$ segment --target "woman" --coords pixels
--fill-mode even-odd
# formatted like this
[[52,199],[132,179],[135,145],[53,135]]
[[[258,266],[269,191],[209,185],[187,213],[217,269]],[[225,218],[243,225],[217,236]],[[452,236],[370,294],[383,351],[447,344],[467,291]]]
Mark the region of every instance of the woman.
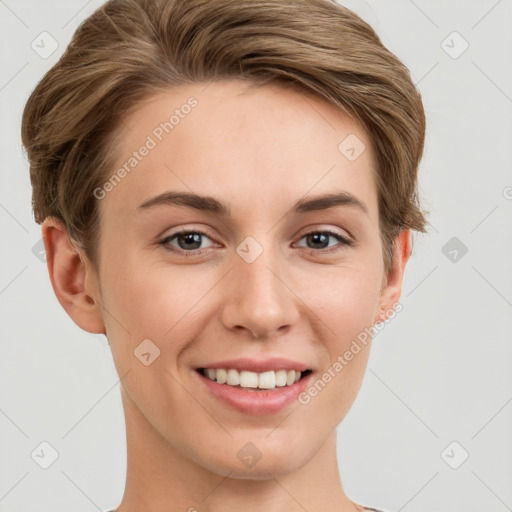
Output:
[[343,492],[336,455],[336,428],[352,406],[364,377],[373,329],[394,316],[411,247],[410,230],[424,231],[426,222],[417,197],[417,171],[423,148],[425,121],[421,98],[403,64],[383,46],[373,30],[352,12],[329,0],[260,0],[240,3],[229,0],[110,0],[79,27],[61,60],[48,72],[30,96],[23,115],[22,136],[30,161],[35,219],[41,224],[51,282],[58,301],[80,328],[107,336],[121,381],[127,433],[127,473],[125,494],[116,511],[261,511],[336,511],[375,510],[354,502]]

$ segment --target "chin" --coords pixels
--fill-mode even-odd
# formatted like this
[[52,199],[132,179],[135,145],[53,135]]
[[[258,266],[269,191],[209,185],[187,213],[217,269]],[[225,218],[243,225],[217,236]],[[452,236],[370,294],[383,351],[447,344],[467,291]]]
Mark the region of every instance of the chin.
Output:
[[219,461],[219,464],[213,467],[206,468],[213,472],[226,476],[229,475],[229,478],[243,480],[254,480],[263,481],[270,480],[274,478],[278,478],[295,472],[307,462],[307,460],[300,462],[295,460],[291,460],[287,457],[279,457],[273,456],[271,459],[263,460],[263,457],[251,467],[243,467],[243,463],[233,464],[232,460],[228,461]]
[[311,440],[305,444],[297,443],[297,439],[279,440],[270,440],[268,436],[268,430],[257,435],[252,434],[249,441],[246,436],[242,442],[232,440],[230,448],[226,444],[222,450],[211,453],[206,461],[203,453],[201,453],[201,461],[197,461],[207,470],[235,479],[248,480],[267,480],[295,472],[307,463],[314,455],[316,451],[311,444]]

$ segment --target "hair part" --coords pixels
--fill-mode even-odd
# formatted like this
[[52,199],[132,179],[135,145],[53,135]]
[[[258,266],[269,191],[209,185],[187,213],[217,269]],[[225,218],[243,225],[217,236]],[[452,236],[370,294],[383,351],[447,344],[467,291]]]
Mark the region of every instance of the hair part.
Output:
[[62,56],[37,85],[26,103],[22,120],[22,141],[29,159],[34,217],[38,224],[50,216],[62,221],[71,239],[97,269],[99,237],[99,205],[93,191],[112,175],[117,157],[115,140],[121,136],[123,121],[145,99],[155,93],[175,86],[228,79],[242,79],[255,86],[278,83],[313,92],[344,111],[362,124],[370,138],[377,166],[374,173],[378,191],[379,222],[385,269],[389,269],[392,262],[394,240],[401,230],[408,229],[425,232],[426,221],[419,204],[417,174],[424,146],[425,116],[420,94],[412,82],[409,71],[398,58],[385,48],[371,27],[351,11],[330,0],[110,0],[82,22]]

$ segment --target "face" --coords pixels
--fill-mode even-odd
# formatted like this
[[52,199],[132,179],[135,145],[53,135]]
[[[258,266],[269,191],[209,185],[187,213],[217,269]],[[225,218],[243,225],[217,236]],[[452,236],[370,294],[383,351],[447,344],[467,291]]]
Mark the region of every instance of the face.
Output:
[[[369,138],[360,125],[333,106],[312,95],[276,86],[254,87],[232,80],[182,87],[155,94],[127,118],[119,147],[118,168],[131,169],[100,191],[99,275],[87,274],[87,288],[97,290],[102,319],[120,377],[129,438],[136,435],[207,471],[244,478],[262,478],[270,469],[275,476],[298,470],[316,454],[349,410],[360,387],[369,354],[369,343],[348,361],[345,355],[362,332],[373,325],[381,310],[391,306],[392,298],[382,293],[387,283],[379,233],[377,190],[372,174],[374,159]],[[356,144],[357,158],[340,143],[349,135]],[[274,389],[249,391],[245,386],[272,387],[275,378],[278,382]],[[243,463],[247,454],[262,458],[254,465]],[[324,382],[315,392],[308,392],[318,379]],[[301,370],[301,379],[294,383],[293,369]],[[334,362],[346,361],[341,370]],[[235,387],[237,376],[244,382]]]

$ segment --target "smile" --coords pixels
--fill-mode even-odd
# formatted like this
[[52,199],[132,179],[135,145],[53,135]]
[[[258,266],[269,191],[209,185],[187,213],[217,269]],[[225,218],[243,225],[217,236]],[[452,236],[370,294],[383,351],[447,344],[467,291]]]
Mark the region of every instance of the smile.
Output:
[[238,371],[237,369],[209,368],[201,368],[197,370],[205,377],[220,384],[255,391],[259,389],[263,389],[267,390],[282,387],[291,386],[302,378],[301,377],[311,372],[310,370],[303,371],[281,369],[276,371],[272,370],[261,372],[260,373],[246,370]]
[[204,365],[196,368],[192,373],[198,381],[199,389],[205,390],[206,396],[223,407],[236,410],[243,414],[256,415],[265,415],[277,413],[297,402],[299,395],[307,388],[314,376],[314,370],[303,364],[282,358],[276,358],[261,360],[243,358],[214,363],[203,363]]

